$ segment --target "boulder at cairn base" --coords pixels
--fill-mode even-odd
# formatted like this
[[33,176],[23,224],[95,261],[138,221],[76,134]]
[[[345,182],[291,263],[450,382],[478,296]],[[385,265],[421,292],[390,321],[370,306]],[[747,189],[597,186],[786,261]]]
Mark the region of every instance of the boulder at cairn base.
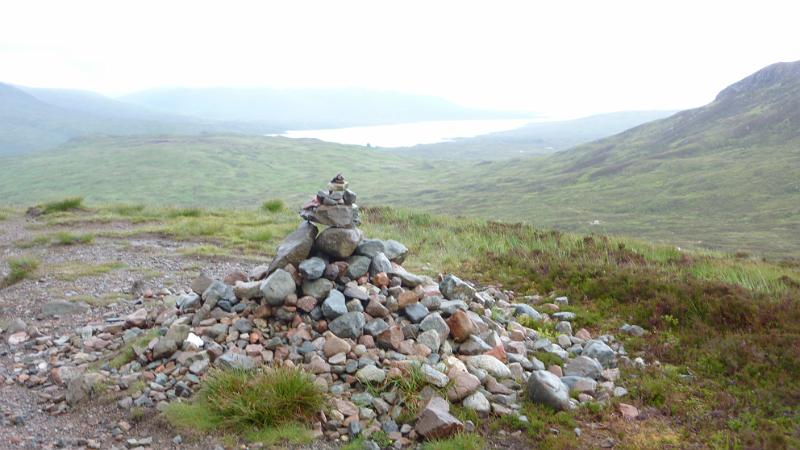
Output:
[[289,295],[295,292],[296,286],[292,275],[282,269],[278,269],[263,281],[261,285],[261,292],[267,304],[273,306],[279,306],[283,304],[285,298]]
[[362,238],[362,232],[356,228],[336,228],[332,227],[326,229],[316,238],[315,247],[324,253],[337,258],[346,258],[352,255]]
[[534,402],[547,405],[557,410],[567,410],[570,408],[569,393],[569,388],[558,377],[549,371],[541,370],[534,370],[529,377],[527,394],[530,400]]
[[269,266],[268,273],[271,273],[280,268],[284,267],[288,264],[298,264],[308,257],[314,244],[318,231],[317,227],[309,222],[303,222],[295,231],[285,238],[276,251],[276,255]]

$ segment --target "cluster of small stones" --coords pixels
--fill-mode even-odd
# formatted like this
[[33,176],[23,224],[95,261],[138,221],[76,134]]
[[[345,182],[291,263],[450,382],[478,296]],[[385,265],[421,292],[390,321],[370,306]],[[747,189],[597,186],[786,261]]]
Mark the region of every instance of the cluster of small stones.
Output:
[[[299,367],[315,375],[315,382],[330,394],[332,408],[313,425],[318,437],[345,440],[383,430],[398,448],[408,446],[417,440],[446,437],[475,426],[451,415],[450,404],[458,404],[482,416],[514,414],[525,420],[520,411],[523,398],[567,411],[589,401],[604,402],[628,393],[619,383],[619,364],[645,365],[639,357],[632,361],[612,335],[592,336],[585,328],[573,332],[574,313],[560,310],[569,303],[567,297],[525,297],[516,302],[514,293],[490,287],[481,290],[451,274],[433,278],[412,274],[401,266],[409,250],[397,241],[362,238],[354,195],[339,176],[300,213],[305,221],[282,242],[271,265],[255,267],[250,273],[231,273],[223,281],[201,276],[182,292],[162,292],[173,306],[156,309],[143,308],[125,317],[83,327],[74,334],[59,337],[35,335],[21,325],[8,331],[16,366],[7,381],[38,389],[45,410],[57,414],[103,390],[126,391],[118,402],[119,408],[160,408],[178,398],[190,398],[211,366],[252,369],[262,365]],[[407,401],[388,380],[406,376],[412,364],[420,368],[428,384],[415,400],[422,403],[414,420],[401,424]],[[134,349],[134,360],[117,369],[109,367],[108,356],[154,328],[158,335]],[[554,323],[559,336],[552,340],[517,322],[522,315],[543,323]],[[532,354],[541,350],[557,356],[562,364],[546,366]],[[646,331],[628,324],[619,331],[639,335]],[[630,419],[639,413],[626,404],[620,411]],[[310,220],[328,226],[321,233]]]

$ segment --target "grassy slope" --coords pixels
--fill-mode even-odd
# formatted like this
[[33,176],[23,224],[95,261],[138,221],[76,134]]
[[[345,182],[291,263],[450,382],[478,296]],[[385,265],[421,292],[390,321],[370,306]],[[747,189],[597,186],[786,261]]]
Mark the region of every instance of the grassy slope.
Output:
[[[270,198],[283,198],[297,206],[320,187],[318,182],[341,171],[349,178],[363,205],[398,205],[445,213],[521,221],[559,229],[634,235],[687,247],[704,247],[797,257],[800,246],[800,187],[796,173],[800,163],[800,145],[794,143],[776,147],[724,148],[714,152],[665,158],[657,156],[638,158],[634,164],[614,172],[615,161],[600,161],[590,169],[579,169],[594,152],[585,149],[571,156],[567,152],[550,157],[487,163],[471,161],[454,162],[428,161],[372,152],[361,147],[282,138],[231,136],[171,137],[140,137],[94,138],[75,141],[56,150],[22,158],[0,158],[0,196],[6,204],[26,205],[67,196],[82,196],[93,202],[135,202],[164,205],[248,207]],[[625,144],[634,149],[636,140],[647,139],[639,129]],[[601,225],[589,225],[596,218]]]
[[[364,213],[364,230],[368,236],[399,239],[412,250],[406,266],[417,272],[433,275],[447,270],[484,283],[499,283],[522,294],[554,292],[570,295],[570,310],[578,312],[578,326],[586,326],[595,333],[610,332],[618,335],[631,355],[660,360],[662,369],[628,370],[622,379],[632,395],[624,401],[653,409],[648,420],[625,423],[616,419],[615,408],[584,407],[569,418],[526,405],[531,425],[503,420],[481,429],[522,428],[535,444],[550,448],[573,448],[591,444],[576,441],[571,431],[576,422],[590,435],[590,423],[600,423],[616,438],[619,448],[653,448],[697,446],[704,448],[791,448],[800,445],[800,379],[800,348],[800,267],[795,263],[774,264],[751,258],[678,251],[673,247],[630,240],[538,230],[526,225],[501,224],[473,219],[462,219],[387,208],[368,208]],[[281,239],[299,223],[292,211],[241,210],[235,211],[112,206],[88,212],[61,212],[43,216],[46,223],[77,226],[87,221],[132,221],[139,229],[126,234],[161,233],[180,239],[206,241],[207,245],[193,251],[208,255],[268,255]],[[641,324],[653,332],[645,338],[624,337],[615,331],[623,322]],[[549,432],[550,427],[562,430],[557,436]]]

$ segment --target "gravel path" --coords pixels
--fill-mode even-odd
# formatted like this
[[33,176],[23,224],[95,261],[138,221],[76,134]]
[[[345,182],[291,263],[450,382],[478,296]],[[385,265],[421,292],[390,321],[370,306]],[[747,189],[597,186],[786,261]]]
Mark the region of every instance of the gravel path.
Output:
[[[41,261],[36,276],[0,290],[0,326],[18,318],[37,328],[42,335],[60,335],[92,322],[102,322],[104,317],[125,315],[137,309],[137,302],[131,300],[134,284],[156,292],[161,288],[179,289],[187,286],[202,271],[218,279],[235,270],[242,270],[253,266],[255,262],[244,259],[235,261],[181,255],[180,250],[199,245],[154,237],[124,239],[110,238],[95,238],[91,244],[70,246],[48,245],[25,248],[21,244],[38,236],[66,230],[74,232],[130,231],[134,227],[125,223],[92,224],[89,231],[85,226],[44,228],[31,219],[13,217],[0,223],[0,274],[8,273],[7,260],[12,257],[31,256]],[[80,448],[97,443],[100,448],[122,447],[127,439],[153,438],[152,448],[212,449],[218,444],[214,439],[183,436],[183,442],[179,447],[172,443],[175,433],[157,417],[147,417],[135,422],[113,402],[90,402],[64,414],[54,416],[41,410],[37,392],[12,383],[5,383],[0,389],[0,448]],[[53,318],[45,315],[46,304],[78,300],[97,304],[85,312]],[[0,377],[12,376],[15,362],[3,338],[0,347]],[[106,272],[80,276],[102,266],[113,267]]]

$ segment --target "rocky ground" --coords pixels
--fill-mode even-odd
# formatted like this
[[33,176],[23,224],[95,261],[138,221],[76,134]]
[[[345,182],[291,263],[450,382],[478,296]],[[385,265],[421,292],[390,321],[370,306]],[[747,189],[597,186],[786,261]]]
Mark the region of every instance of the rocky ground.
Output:
[[[78,448],[96,444],[100,449],[123,444],[129,439],[152,439],[152,448],[171,448],[176,435],[164,427],[160,419],[151,414],[132,420],[129,412],[118,407],[113,395],[66,409],[56,414],[43,410],[49,402],[46,390],[27,389],[19,380],[30,368],[15,355],[35,353],[37,342],[54,341],[54,337],[74,335],[80,328],[92,323],[104,323],[106,317],[123,317],[156,301],[140,296],[146,292],[188,287],[201,268],[208,274],[221,276],[254,263],[243,260],[202,259],[182,256],[177,250],[197,245],[151,237],[127,239],[96,238],[90,245],[54,246],[21,249],[20,244],[57,231],[93,232],[131,230],[131,224],[104,224],[88,228],[43,227],[36,220],[17,217],[0,222],[0,258],[4,261],[13,256],[34,254],[40,261],[40,268],[36,276],[0,290],[0,319],[6,328],[0,349],[0,375],[4,380],[0,402],[1,419],[0,442],[9,443],[15,448]],[[119,268],[103,273],[73,278],[60,276],[63,268],[91,268],[104,264],[118,264]],[[30,338],[20,346],[10,347],[7,338],[15,322],[24,321]],[[212,440],[193,438],[183,439],[180,448],[214,448]]]
[[[410,274],[401,267],[407,249],[397,242],[366,240],[352,229],[332,227],[318,237],[305,222],[278,252],[276,260],[208,258],[186,256],[179,250],[200,244],[148,236],[136,238],[97,238],[88,245],[26,247],[24,254],[37,256],[41,264],[34,277],[0,290],[2,341],[0,348],[0,374],[3,378],[1,440],[19,448],[214,448],[220,445],[213,437],[181,436],[157,414],[166,403],[190,397],[205,373],[213,366],[254,367],[264,364],[302,367],[316,376],[316,382],[331,394],[333,410],[313,426],[319,437],[313,448],[335,447],[337,443],[382,429],[398,448],[476,426],[451,414],[451,404],[483,416],[519,415],[524,396],[562,411],[627,395],[617,367],[621,364],[643,365],[645,361],[629,359],[613,335],[593,336],[585,329],[572,330],[572,313],[559,311],[570,299],[555,296],[522,298],[489,286],[479,288],[448,274],[435,279]],[[17,217],[1,222],[0,247],[3,260],[23,253],[22,244],[57,229],[45,229],[34,219]],[[369,386],[388,386],[389,381],[408,376],[412,369],[425,380],[417,419],[400,424],[410,405],[394,388],[372,395]],[[527,448],[527,442],[511,433],[503,439],[488,441],[493,448]],[[598,446],[612,447],[615,441],[598,427],[573,430],[592,436]],[[134,226],[126,223],[95,225],[93,231],[130,231]],[[557,332],[548,336],[531,329],[532,323],[548,323]],[[544,365],[532,352],[553,354],[561,363]],[[631,419],[640,411],[623,403],[618,414]],[[629,326],[620,332],[639,334],[645,330]],[[130,358],[119,359],[126,349],[134,350]]]

